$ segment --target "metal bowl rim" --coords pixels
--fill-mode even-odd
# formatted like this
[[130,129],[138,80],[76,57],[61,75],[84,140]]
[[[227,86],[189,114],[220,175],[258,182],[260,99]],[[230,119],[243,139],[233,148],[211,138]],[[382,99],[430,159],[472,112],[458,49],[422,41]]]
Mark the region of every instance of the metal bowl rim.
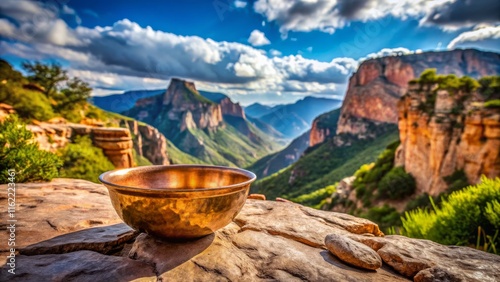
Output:
[[[102,173],[99,177],[99,181],[109,188],[118,188],[122,190],[126,190],[138,192],[153,191],[165,193],[186,192],[193,193],[205,191],[215,191],[224,189],[241,188],[249,185],[256,180],[256,176],[253,172],[243,169],[239,168],[235,168],[223,166],[209,165],[199,165],[180,164],[176,165],[156,165],[133,167],[134,168],[117,169],[109,171]],[[170,189],[160,188],[142,188],[131,186],[126,186],[117,184],[104,180],[105,177],[114,172],[125,170],[146,170],[155,168],[159,169],[168,168],[173,168],[171,167],[198,168],[203,168],[229,170],[241,173],[249,177],[251,179],[239,183],[228,185],[211,188],[182,189],[168,188]]]

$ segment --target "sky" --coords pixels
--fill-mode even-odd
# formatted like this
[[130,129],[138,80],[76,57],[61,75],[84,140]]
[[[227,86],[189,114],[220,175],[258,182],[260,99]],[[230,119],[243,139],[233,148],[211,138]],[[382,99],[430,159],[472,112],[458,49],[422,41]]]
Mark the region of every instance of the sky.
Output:
[[105,95],[130,90],[167,88],[170,78],[176,77],[194,81],[198,89],[226,94],[245,105],[255,102],[266,104],[289,103],[306,96],[341,98],[345,95],[348,79],[362,61],[374,57],[460,48],[473,48],[500,53],[500,0],[260,0],[254,1],[232,0],[178,1],[156,0],[149,1],[55,0],[44,1],[0,0],[0,56],[18,68],[24,60],[38,60],[44,62],[58,62],[67,69],[70,75],[80,77],[94,88],[93,95]]

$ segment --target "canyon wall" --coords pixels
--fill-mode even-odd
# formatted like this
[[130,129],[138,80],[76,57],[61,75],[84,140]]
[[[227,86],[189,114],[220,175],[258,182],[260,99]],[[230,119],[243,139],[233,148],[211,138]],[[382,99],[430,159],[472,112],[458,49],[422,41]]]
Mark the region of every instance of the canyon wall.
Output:
[[[417,185],[417,193],[428,193],[432,195],[437,195],[445,190],[448,186],[443,177],[449,176],[458,170],[463,170],[468,179],[469,183],[478,183],[482,174],[488,177],[495,177],[500,175],[500,110],[496,108],[485,108],[480,101],[480,96],[476,93],[465,93],[460,91],[456,93],[451,93],[445,90],[437,90],[437,85],[429,86],[412,85],[407,93],[398,104],[399,126],[401,144],[396,152],[395,164],[402,167],[415,178]],[[433,104],[428,101],[435,99]]]
[[[378,134],[373,129],[382,124],[396,124],[398,119],[397,102],[406,93],[408,82],[417,77],[427,68],[437,68],[437,73],[446,74],[455,74],[459,76],[467,75],[476,78],[500,73],[500,54],[469,49],[467,50],[457,50],[438,52],[428,52],[417,54],[398,56],[391,56],[364,61],[350,79],[348,89],[342,107],[340,118],[336,130],[336,134],[346,133],[355,135],[361,139],[374,137]],[[311,134],[315,134],[312,130]]]
[[149,160],[152,164],[159,165],[165,165],[170,164],[169,158],[167,150],[167,140],[164,135],[160,133],[157,129],[149,125],[139,122],[135,120],[123,120],[122,123],[124,127],[128,128],[133,136],[133,146],[138,155],[142,156]]

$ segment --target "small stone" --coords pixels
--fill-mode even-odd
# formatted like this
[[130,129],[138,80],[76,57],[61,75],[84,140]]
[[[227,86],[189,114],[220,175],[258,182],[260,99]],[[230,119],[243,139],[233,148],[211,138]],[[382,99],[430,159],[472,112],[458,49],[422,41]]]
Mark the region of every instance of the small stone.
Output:
[[363,244],[353,240],[347,237],[336,234],[331,234],[325,237],[325,244],[329,251],[339,258],[341,260],[352,265],[362,268],[372,270],[379,269],[382,265],[382,261],[379,255],[373,250],[367,246]]
[[266,200],[266,196],[262,194],[251,194],[246,198],[250,199],[261,200]]

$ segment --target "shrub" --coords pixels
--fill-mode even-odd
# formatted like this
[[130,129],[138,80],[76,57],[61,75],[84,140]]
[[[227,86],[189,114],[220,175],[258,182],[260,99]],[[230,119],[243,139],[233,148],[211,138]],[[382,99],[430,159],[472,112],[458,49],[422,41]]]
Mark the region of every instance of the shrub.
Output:
[[113,165],[105,156],[100,148],[93,146],[91,139],[87,136],[77,136],[73,143],[69,144],[64,148],[59,151],[59,153],[63,160],[63,166],[60,173],[62,177],[77,178],[83,179],[95,182],[98,182],[98,176],[103,172],[114,169]]
[[378,184],[378,197],[381,198],[398,199],[402,199],[414,193],[416,188],[416,184],[415,180],[412,175],[405,172],[404,168],[400,167],[394,167],[382,178]]
[[415,198],[409,201],[406,206],[404,211],[408,211],[413,210],[418,208],[422,208],[431,207],[431,204],[430,195],[426,193],[422,193],[424,194],[419,195]]
[[336,184],[332,185],[330,185],[307,194],[302,195],[291,200],[295,202],[296,202],[317,208],[319,209],[325,202],[326,204],[326,199],[330,198],[332,195],[336,190]]
[[468,186],[469,184],[467,177],[464,171],[462,170],[455,170],[451,175],[443,177],[443,179],[448,185],[448,187],[445,193],[447,194],[451,194],[453,192],[458,191]]
[[366,218],[375,222],[384,230],[392,226],[400,226],[401,224],[400,214],[398,213],[396,209],[385,204],[384,206],[380,207],[373,207],[369,209],[367,213],[360,215],[365,218]]
[[[480,184],[474,186],[470,186],[460,191],[453,192],[448,198],[443,200],[439,208],[434,206],[434,210],[431,211],[420,209],[404,213],[406,215],[402,218],[403,234],[410,237],[428,239],[447,245],[480,245],[480,241],[494,238],[494,234],[497,233],[500,226],[500,203],[500,178],[490,179],[483,177]],[[498,246],[499,238],[497,235],[495,239],[491,244]],[[478,230],[483,230],[486,236],[478,235]]]
[[20,183],[24,182],[43,181],[48,181],[58,176],[58,169],[61,165],[61,160],[55,154],[45,151],[39,149],[37,143],[32,140],[33,136],[31,132],[26,129],[25,125],[20,122],[16,116],[10,116],[0,124],[0,166],[2,170],[0,173],[0,183],[8,183],[7,169],[14,169],[16,172],[15,182]]
[[500,99],[495,99],[493,100],[487,101],[484,103],[484,107],[487,108],[500,108]]

